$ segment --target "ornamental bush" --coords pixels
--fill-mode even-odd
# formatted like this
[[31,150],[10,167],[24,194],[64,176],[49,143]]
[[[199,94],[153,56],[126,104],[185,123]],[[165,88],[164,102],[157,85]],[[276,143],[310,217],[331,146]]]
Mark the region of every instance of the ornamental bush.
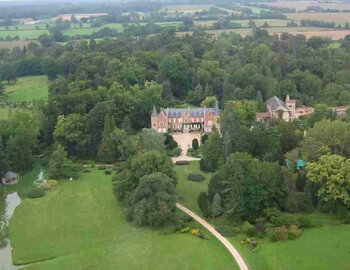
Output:
[[292,215],[287,213],[283,213],[276,218],[272,220],[272,222],[275,227],[287,226],[296,225],[298,228],[301,224],[298,217]]
[[301,232],[302,233],[300,229],[295,225],[291,225],[288,229],[288,238],[291,240],[293,240],[301,236]]
[[192,142],[192,148],[195,150],[197,150],[199,146],[199,144],[198,139],[193,139]]
[[222,224],[223,225],[217,225],[215,228],[219,233],[225,237],[235,237],[237,235],[236,232],[237,231],[233,231],[231,226]]
[[41,189],[37,188],[33,188],[27,193],[27,197],[30,198],[39,198],[44,196],[45,195],[45,191]]
[[285,226],[279,226],[281,227],[276,227],[271,229],[269,232],[269,236],[271,241],[274,242],[279,241],[283,241],[288,240],[289,236],[289,232],[287,227]]
[[56,180],[47,180],[47,183],[52,187],[54,187],[58,185],[60,183]]
[[187,179],[191,181],[200,182],[206,179],[205,178],[202,174],[195,172],[193,172],[189,174],[187,178]]
[[109,170],[105,170],[105,174],[108,175],[110,175],[112,172]]

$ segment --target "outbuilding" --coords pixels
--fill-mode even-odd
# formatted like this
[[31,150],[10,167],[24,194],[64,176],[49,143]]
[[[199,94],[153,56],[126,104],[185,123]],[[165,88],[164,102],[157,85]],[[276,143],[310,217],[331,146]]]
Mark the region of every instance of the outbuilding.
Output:
[[2,184],[7,185],[12,185],[17,183],[19,179],[19,175],[13,172],[9,171],[3,176],[2,180]]

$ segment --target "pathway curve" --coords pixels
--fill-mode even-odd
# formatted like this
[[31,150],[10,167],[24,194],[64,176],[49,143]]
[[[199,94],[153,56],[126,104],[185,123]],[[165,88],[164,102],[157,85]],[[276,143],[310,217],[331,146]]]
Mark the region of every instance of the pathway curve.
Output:
[[248,266],[247,266],[242,257],[240,254],[229,241],[218,232],[216,231],[214,227],[210,225],[207,221],[203,219],[189,209],[178,203],[175,206],[193,218],[203,226],[210,232],[224,245],[234,258],[236,261],[238,265],[240,270],[249,270]]

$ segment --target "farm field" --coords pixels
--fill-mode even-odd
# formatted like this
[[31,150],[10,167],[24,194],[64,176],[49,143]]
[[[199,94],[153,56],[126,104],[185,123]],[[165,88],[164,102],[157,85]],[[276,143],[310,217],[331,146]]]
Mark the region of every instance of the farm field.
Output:
[[8,36],[9,36],[13,37],[18,36],[20,40],[32,39],[36,39],[37,38],[41,35],[49,32],[45,29],[39,30],[22,30],[18,29],[20,30],[5,30],[0,31],[0,37],[5,38]]
[[166,234],[160,230],[147,227],[137,227],[126,221],[121,208],[112,192],[111,176],[106,176],[103,171],[93,169],[91,173],[83,174],[80,179],[73,181],[63,181],[56,187],[48,191],[44,197],[36,199],[24,199],[22,203],[16,210],[10,222],[10,234],[13,251],[13,256],[15,263],[20,264],[34,263],[22,269],[68,269],[81,269],[81,265],[88,269],[126,269],[130,270],[147,269],[151,270],[162,269],[188,269],[204,269],[208,270],[221,269],[237,269],[232,258],[220,243],[212,236],[207,242],[189,234],[174,233]]
[[279,1],[277,2],[266,2],[266,5],[277,7],[282,7],[295,8],[297,12],[298,11],[302,11],[307,9],[307,7],[314,6],[320,7],[324,9],[335,9],[340,11],[345,10],[350,10],[350,3],[340,3],[342,2],[334,3],[326,3],[315,1]]
[[34,100],[47,99],[48,95],[48,83],[47,76],[29,76],[25,77],[20,77],[15,84],[6,85],[6,92],[10,101],[13,102],[18,102],[18,103],[26,101],[29,102]]
[[32,41],[21,40],[17,40],[19,41],[1,41],[0,44],[0,49],[4,49],[2,48],[9,49],[13,49],[14,47],[18,47],[23,48],[21,47],[26,46]]
[[192,13],[204,10],[207,10],[215,6],[211,4],[199,4],[197,5],[171,5],[165,6],[161,8],[160,12],[175,13],[181,12],[188,13]]
[[266,8],[262,8],[251,6],[239,6],[242,8],[247,8],[251,9],[254,14],[261,14],[261,11],[268,11],[270,10]]
[[[266,21],[270,27],[286,27],[289,20],[269,19],[257,19],[255,20],[251,20],[255,22],[258,27],[259,27],[263,26]],[[214,20],[211,20],[207,21],[195,21],[195,25],[206,26],[208,27],[212,25],[217,21]],[[248,25],[250,20],[233,20],[230,22],[238,23],[242,25],[242,27],[248,27]]]
[[[295,33],[302,33],[302,34],[306,33],[311,32],[315,33],[319,31],[325,31],[325,29],[324,28],[312,27],[272,27],[270,28],[266,28],[267,31],[271,34],[276,34],[283,33],[285,32],[294,34]],[[230,32],[234,32],[242,35],[243,36],[249,35],[253,32],[251,28],[241,28],[239,29],[228,29],[210,30],[206,30],[206,32],[216,35],[220,35],[222,33],[226,32],[226,33]],[[193,34],[191,33],[193,32],[190,31],[186,32],[177,32],[176,34],[180,36],[182,36],[188,34]]]
[[350,24],[350,13],[346,13],[344,12],[342,13],[288,13],[284,15],[286,15],[288,19],[296,21],[307,20],[307,19],[312,20],[325,21],[330,22],[334,22],[334,23],[343,25],[347,22],[349,22]]
[[[231,243],[239,249],[251,270],[297,270],[346,270],[350,262],[350,256],[344,256],[344,252],[350,251],[350,243],[345,239],[350,239],[350,225],[341,224],[331,216],[325,214],[315,213],[310,215],[316,227],[304,230],[302,236],[295,240],[276,242],[271,242],[268,238],[258,239],[258,251],[252,252],[243,246],[239,244],[239,241],[246,238],[243,234],[236,237],[228,238]],[[186,166],[176,166],[176,170],[178,175],[178,189],[182,204],[201,215],[197,202],[199,193],[207,190],[207,186],[209,182],[210,174],[205,174],[199,170],[199,162],[191,162]],[[194,182],[187,180],[187,175],[194,171],[199,172],[206,176],[205,182]],[[216,220],[211,220],[211,223],[216,223]]]

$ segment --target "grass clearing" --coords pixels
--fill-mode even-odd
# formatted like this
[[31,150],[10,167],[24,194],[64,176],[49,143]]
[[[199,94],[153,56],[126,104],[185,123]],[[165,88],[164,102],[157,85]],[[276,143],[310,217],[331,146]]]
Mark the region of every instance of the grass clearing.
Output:
[[[246,239],[246,235],[241,235],[227,239],[240,251],[251,270],[330,270],[346,270],[350,264],[350,258],[349,254],[350,250],[350,225],[340,224],[338,220],[328,214],[315,213],[310,215],[317,227],[304,230],[302,236],[295,240],[276,242],[272,242],[266,237],[263,239],[258,239],[258,250],[254,252],[239,244],[239,240]],[[187,175],[192,171],[200,172],[198,161],[192,162],[187,166],[176,166],[176,170],[179,178],[178,189],[183,204],[198,214],[201,214],[197,202],[198,194],[202,191],[207,191],[207,187],[211,174],[200,173],[206,176],[206,180],[202,182],[193,182],[187,180]],[[211,220],[211,223],[222,223],[222,220]]]
[[324,9],[333,9],[341,11],[346,10],[350,10],[350,3],[340,2],[328,2],[308,1],[280,1],[276,2],[266,2],[266,5],[277,7],[282,7],[295,8],[297,12],[300,11],[306,10],[307,8],[311,6],[315,6],[320,7]]
[[106,176],[103,171],[94,170],[87,174],[82,174],[81,179],[72,182],[68,181],[61,181],[57,187],[50,190],[44,197],[37,199],[24,199],[22,203],[16,210],[10,222],[10,235],[13,248],[13,256],[15,263],[20,264],[36,263],[24,267],[24,269],[67,269],[122,269],[134,270],[145,269],[153,270],[198,269],[237,269],[231,256],[217,240],[211,236],[209,241],[202,240],[189,234],[174,233],[165,234],[160,230],[147,227],[136,227],[126,221],[121,208],[112,191],[111,176]]
[[286,15],[288,19],[296,21],[307,20],[307,19],[312,20],[324,21],[329,22],[333,22],[337,24],[337,25],[340,24],[344,26],[346,22],[350,22],[350,13],[341,12],[339,13],[289,13],[284,15]]
[[47,76],[28,76],[19,78],[15,84],[6,85],[6,92],[10,101],[13,102],[24,102],[24,101],[28,102],[36,100],[40,100],[42,99],[46,100],[48,96],[48,83]]
[[[179,192],[180,198],[180,202],[185,206],[196,212],[196,213],[201,215],[201,212],[199,208],[197,203],[197,199],[200,193],[208,190],[208,185],[211,175],[210,173],[205,174],[200,171],[199,161],[193,161],[188,165],[175,165],[175,169],[178,177],[178,181],[177,188]],[[205,176],[205,180],[201,182],[197,182],[189,181],[186,176],[193,172],[197,172],[202,174]]]

